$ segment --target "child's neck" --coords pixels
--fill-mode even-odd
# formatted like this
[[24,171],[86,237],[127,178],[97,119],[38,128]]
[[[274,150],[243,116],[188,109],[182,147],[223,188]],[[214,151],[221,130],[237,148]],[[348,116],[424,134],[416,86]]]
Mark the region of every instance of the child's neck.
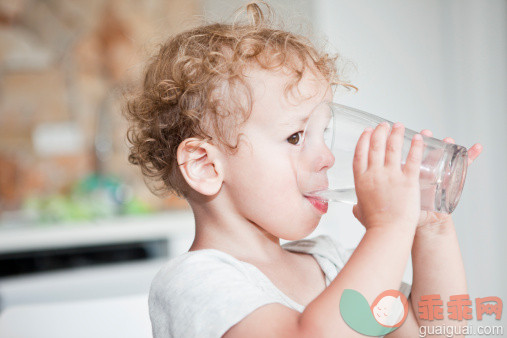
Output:
[[281,247],[279,238],[268,232],[258,225],[253,223],[244,217],[234,213],[223,212],[223,209],[203,208],[192,206],[195,218],[195,237],[189,251],[205,249],[214,249],[222,251],[240,260],[262,262],[266,263],[282,259],[287,256],[288,252]]

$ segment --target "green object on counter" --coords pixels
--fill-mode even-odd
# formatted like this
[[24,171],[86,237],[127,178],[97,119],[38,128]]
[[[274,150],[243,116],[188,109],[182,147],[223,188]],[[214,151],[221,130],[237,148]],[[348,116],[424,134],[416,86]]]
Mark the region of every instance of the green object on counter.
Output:
[[64,195],[59,193],[40,197],[29,197],[24,201],[23,209],[34,212],[38,215],[38,221],[43,224],[47,223],[81,221],[91,220],[111,217],[128,214],[145,214],[154,212],[155,210],[145,202],[132,195],[132,189],[123,183],[117,177],[111,176],[100,176],[96,174],[92,174],[73,184],[69,193]]
[[125,214],[129,214],[134,215],[151,213],[155,211],[150,205],[143,201],[139,199],[134,197],[124,205],[124,208]]

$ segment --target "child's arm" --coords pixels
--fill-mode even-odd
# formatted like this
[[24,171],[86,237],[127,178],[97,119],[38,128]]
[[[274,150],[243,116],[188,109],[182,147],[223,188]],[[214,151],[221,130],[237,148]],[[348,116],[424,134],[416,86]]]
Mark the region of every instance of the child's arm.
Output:
[[[365,337],[349,327],[342,319],[339,304],[341,295],[344,289],[353,289],[361,293],[370,305],[382,291],[399,288],[411,248],[420,211],[419,169],[423,151],[422,137],[414,137],[404,169],[400,167],[404,129],[401,124],[396,124],[388,140],[389,126],[381,123],[374,131],[366,130],[361,136],[356,147],[354,162],[354,174],[358,204],[354,208],[354,214],[366,228],[366,233],[345,266],[329,286],[305,308],[301,314],[280,304],[268,304],[256,310],[230,329],[223,337],[257,336],[262,335],[277,337]],[[418,327],[412,312],[402,327],[392,333],[403,330],[404,336],[418,335]]]
[[419,324],[427,326],[440,325],[466,326],[466,321],[456,321],[448,319],[447,309],[446,305],[452,295],[460,295],[467,294],[467,287],[465,271],[462,259],[458,241],[452,218],[450,216],[441,224],[437,224],[427,227],[418,227],[416,232],[412,250],[413,274],[413,280],[412,291],[414,312],[417,313],[418,309],[416,300],[419,301],[421,296],[426,295],[439,294],[443,303],[442,320],[436,320],[430,321],[418,318]]
[[[301,323],[308,327],[309,333],[323,333],[322,336],[329,337],[365,337],[350,328],[343,320],[339,308],[339,303],[341,295],[344,289],[353,289],[361,293],[366,299],[370,305],[381,292],[390,289],[398,290],[409,257],[414,234],[411,229],[404,231],[400,228],[384,229],[373,229],[367,230],[360,243],[345,266],[326,290],[307,306],[301,318]],[[393,333],[400,333],[405,337],[417,334],[418,327],[412,313],[403,325]],[[403,224],[404,228],[409,228]]]
[[[447,314],[446,304],[450,296],[467,294],[466,276],[453,221],[451,215],[442,214],[424,211],[421,214],[412,249],[413,277],[412,295],[414,300],[412,304],[414,312],[418,314],[418,302],[421,296],[439,294],[443,304],[442,320],[430,321],[422,319],[417,315],[419,325],[429,326],[433,324],[442,325],[467,326],[466,320],[449,322]],[[482,145],[477,143],[468,149],[468,167],[472,164],[482,151]],[[429,130],[421,130],[421,134],[432,137],[433,133]],[[445,137],[443,142],[455,143],[451,137]]]

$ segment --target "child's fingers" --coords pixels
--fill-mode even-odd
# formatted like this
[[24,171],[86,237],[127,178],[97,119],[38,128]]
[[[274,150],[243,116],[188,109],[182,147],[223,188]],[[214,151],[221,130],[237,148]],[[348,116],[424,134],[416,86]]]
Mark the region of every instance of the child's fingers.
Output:
[[468,165],[472,164],[477,157],[479,156],[482,151],[483,148],[481,144],[479,143],[475,143],[468,151]]
[[404,138],[404,125],[398,122],[393,125],[390,137],[387,141],[385,159],[385,165],[400,168],[401,160],[401,154]]
[[373,130],[370,126],[364,130],[359,139],[356,146],[355,151],[353,162],[353,168],[354,176],[361,174],[366,171],[368,164],[368,156],[370,140],[371,134]]
[[424,129],[419,133],[422,135],[428,136],[431,137],[433,136],[433,134],[430,130],[426,129]]
[[[432,131],[431,131],[427,129],[423,129],[420,133],[421,135],[429,137],[433,137],[433,135]],[[423,147],[424,149],[426,148],[426,144],[425,143]],[[429,158],[424,159],[427,160],[429,160]]]
[[416,134],[412,139],[411,147],[407,156],[406,162],[404,168],[403,166],[403,171],[405,175],[415,178],[419,178],[420,171],[420,167],[422,159],[424,147],[424,143],[421,134]]
[[373,133],[371,137],[370,144],[370,149],[368,159],[368,167],[379,167],[384,165],[385,159],[385,155],[386,141],[389,130],[389,125],[387,122],[383,122],[377,126]]

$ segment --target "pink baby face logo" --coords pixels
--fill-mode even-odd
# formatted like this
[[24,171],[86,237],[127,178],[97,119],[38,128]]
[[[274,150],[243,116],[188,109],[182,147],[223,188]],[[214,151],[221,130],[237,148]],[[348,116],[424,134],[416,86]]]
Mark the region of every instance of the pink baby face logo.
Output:
[[371,310],[374,317],[379,324],[386,327],[399,327],[405,320],[408,313],[408,302],[405,296],[397,290],[387,290],[379,294],[371,306]]

